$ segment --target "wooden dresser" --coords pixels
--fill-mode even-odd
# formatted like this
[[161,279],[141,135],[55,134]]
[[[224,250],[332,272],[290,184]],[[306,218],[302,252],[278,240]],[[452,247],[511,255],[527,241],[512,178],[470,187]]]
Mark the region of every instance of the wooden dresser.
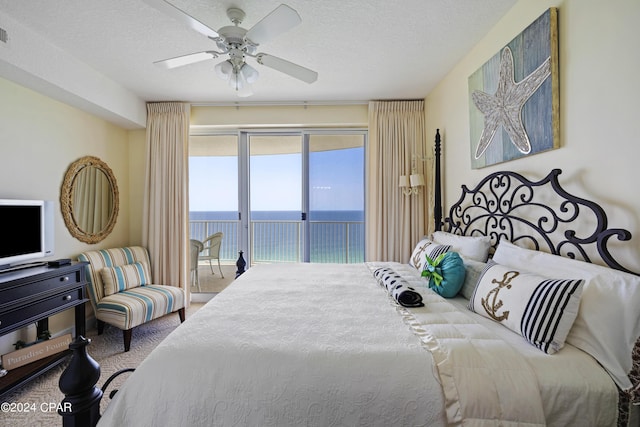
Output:
[[[86,300],[85,289],[86,281],[84,263],[80,262],[73,263],[58,267],[39,266],[15,271],[0,273],[0,336],[24,327],[32,323],[36,322],[38,335],[48,329],[48,317],[71,308],[75,309],[75,335],[85,335],[85,305]],[[70,349],[14,369],[0,379],[0,400],[4,402],[4,396],[16,388],[64,361],[70,354]]]

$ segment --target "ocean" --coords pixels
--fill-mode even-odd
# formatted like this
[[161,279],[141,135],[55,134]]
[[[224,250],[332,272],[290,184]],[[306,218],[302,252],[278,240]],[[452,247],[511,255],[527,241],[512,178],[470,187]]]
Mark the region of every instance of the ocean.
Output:
[[[364,211],[350,210],[339,210],[335,211],[323,210],[309,211],[309,219],[317,221],[364,221]],[[256,221],[269,220],[280,220],[291,221],[300,220],[301,215],[301,211],[251,211],[251,219]],[[190,211],[189,216],[191,221],[216,220],[221,220],[226,221],[238,219],[238,211]]]
[[[319,262],[355,263],[364,261],[364,211],[341,210],[339,211],[311,211],[308,216],[309,226],[309,262]],[[251,254],[253,263],[284,262],[303,262],[303,224],[300,211],[252,211],[251,216]],[[191,211],[190,216],[190,226],[191,238],[202,241],[209,235],[219,231],[224,233],[223,243],[221,249],[221,260],[236,261],[239,249],[248,252],[239,246],[238,229],[238,211]]]

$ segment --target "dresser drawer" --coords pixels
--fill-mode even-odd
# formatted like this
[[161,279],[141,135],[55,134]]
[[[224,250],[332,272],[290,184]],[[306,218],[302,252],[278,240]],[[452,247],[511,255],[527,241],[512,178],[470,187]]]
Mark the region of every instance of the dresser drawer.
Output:
[[77,305],[79,301],[83,301],[84,297],[83,287],[77,288],[57,294],[29,305],[0,312],[0,335],[6,330],[12,330],[19,326],[26,325],[34,322],[39,319]]
[[66,288],[82,282],[83,279],[79,270],[74,271],[70,271],[41,280],[33,281],[27,284],[22,284],[3,288],[0,292],[0,310],[7,305],[21,305],[23,300],[32,300],[47,296],[57,292],[62,288]]

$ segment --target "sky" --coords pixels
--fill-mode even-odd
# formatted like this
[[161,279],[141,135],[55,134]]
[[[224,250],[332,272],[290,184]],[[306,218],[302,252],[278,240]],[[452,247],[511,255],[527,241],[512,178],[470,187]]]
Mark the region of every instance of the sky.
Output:
[[[364,148],[352,148],[347,149],[311,153],[309,162],[310,204],[311,210],[364,210]],[[251,209],[271,211],[277,210],[300,211],[302,202],[302,155],[292,154],[252,156],[250,160],[250,175]],[[189,163],[190,211],[238,211],[238,175],[237,156],[218,156],[216,157],[190,157]]]

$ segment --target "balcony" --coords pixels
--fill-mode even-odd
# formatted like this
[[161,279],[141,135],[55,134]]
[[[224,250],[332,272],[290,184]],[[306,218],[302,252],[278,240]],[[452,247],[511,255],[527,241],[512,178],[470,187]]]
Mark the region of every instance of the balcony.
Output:
[[[364,221],[316,221],[310,220],[309,240],[310,262],[329,263],[358,263],[364,261]],[[283,220],[256,220],[250,222],[250,239],[251,263],[291,263],[303,261],[303,221]],[[220,260],[225,263],[235,263],[239,250],[244,249],[239,247],[239,237],[238,230],[241,222],[230,220],[190,220],[190,237],[202,241],[208,236],[219,231],[225,233],[220,253]]]

